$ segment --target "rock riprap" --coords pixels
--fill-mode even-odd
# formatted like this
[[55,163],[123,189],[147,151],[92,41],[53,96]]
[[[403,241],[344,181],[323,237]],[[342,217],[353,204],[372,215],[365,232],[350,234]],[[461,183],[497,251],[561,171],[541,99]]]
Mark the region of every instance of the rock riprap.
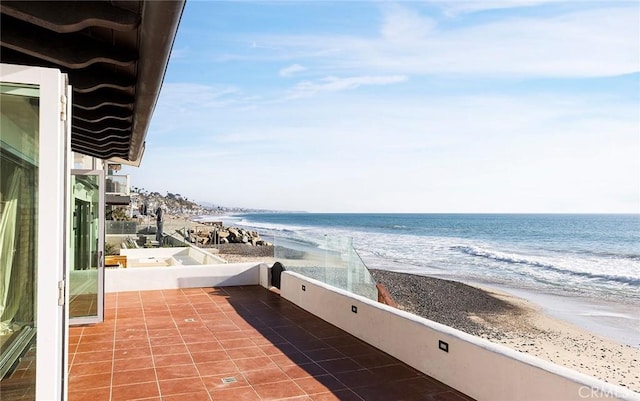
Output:
[[188,230],[188,238],[190,242],[200,246],[236,243],[245,244],[255,246],[269,246],[273,244],[261,239],[258,232],[237,227],[227,227],[218,222],[209,224],[193,229]]

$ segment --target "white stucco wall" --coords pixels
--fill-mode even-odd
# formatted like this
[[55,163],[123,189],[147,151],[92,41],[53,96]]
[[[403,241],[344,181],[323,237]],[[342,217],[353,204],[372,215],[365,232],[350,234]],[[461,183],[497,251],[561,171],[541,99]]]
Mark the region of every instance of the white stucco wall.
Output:
[[260,284],[260,265],[255,263],[238,263],[234,264],[194,265],[109,269],[105,269],[105,292],[137,291],[205,287],[222,286],[256,285]]
[[[282,276],[281,296],[310,312],[432,377],[480,401],[583,401],[587,399],[612,400],[640,400],[640,395],[622,387],[615,386],[553,363],[531,356],[414,315],[347,292],[292,272],[284,272]],[[439,349],[439,340],[448,343],[448,353]],[[353,305],[357,308],[357,314],[352,311]]]

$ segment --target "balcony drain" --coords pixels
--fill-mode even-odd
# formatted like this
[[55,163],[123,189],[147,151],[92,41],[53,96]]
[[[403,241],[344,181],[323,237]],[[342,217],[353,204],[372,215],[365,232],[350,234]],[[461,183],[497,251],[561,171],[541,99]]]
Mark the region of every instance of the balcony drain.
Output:
[[193,318],[188,318],[183,320],[186,322],[195,322],[195,319]]
[[236,383],[237,381],[238,380],[234,377],[226,377],[221,379],[223,384]]

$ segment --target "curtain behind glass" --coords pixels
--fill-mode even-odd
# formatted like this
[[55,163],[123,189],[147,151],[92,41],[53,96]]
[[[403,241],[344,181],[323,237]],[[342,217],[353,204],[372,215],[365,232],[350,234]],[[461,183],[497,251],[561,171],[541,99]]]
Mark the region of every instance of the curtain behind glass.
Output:
[[34,316],[34,308],[33,289],[35,277],[34,263],[35,245],[35,218],[34,212],[35,192],[35,167],[23,161],[17,163],[13,157],[0,157],[1,163],[2,185],[0,197],[3,204],[0,220],[0,335],[9,334],[25,325],[33,326]]
[[11,332],[11,322],[15,315],[17,308],[13,305],[9,305],[9,295],[11,284],[12,269],[15,251],[15,243],[18,203],[18,195],[22,172],[21,168],[16,168],[8,181],[9,181],[9,188],[6,194],[3,194],[4,205],[0,219],[0,295],[0,334],[7,334]]

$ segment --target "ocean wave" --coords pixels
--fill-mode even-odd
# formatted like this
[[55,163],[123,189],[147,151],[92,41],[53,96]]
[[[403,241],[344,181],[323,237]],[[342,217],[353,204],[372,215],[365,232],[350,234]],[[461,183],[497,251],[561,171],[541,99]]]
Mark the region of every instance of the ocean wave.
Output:
[[588,250],[585,250],[577,252],[581,254],[591,255],[599,257],[603,257],[617,259],[623,259],[635,261],[640,261],[640,254],[628,253],[604,252],[592,251]]
[[245,227],[249,227],[258,229],[262,229],[287,233],[293,233],[297,231],[305,229],[309,227],[287,225],[268,223],[256,222],[244,219],[235,222],[235,224]]
[[609,317],[626,319],[631,320],[639,320],[638,317],[634,316],[624,313],[619,313],[604,311],[605,312],[592,311],[590,312],[586,312],[580,313],[581,316],[594,317]]
[[412,229],[411,227],[404,225],[396,224],[392,224],[394,225],[388,225],[381,227],[385,229],[404,231],[407,231]]
[[538,268],[569,276],[592,280],[597,280],[613,282],[635,286],[640,286],[640,277],[626,276],[611,274],[596,273],[584,271],[577,271],[564,268],[535,260],[508,254],[488,251],[483,249],[471,246],[453,246],[450,250],[458,251],[473,257],[478,257],[515,265],[524,265]]

